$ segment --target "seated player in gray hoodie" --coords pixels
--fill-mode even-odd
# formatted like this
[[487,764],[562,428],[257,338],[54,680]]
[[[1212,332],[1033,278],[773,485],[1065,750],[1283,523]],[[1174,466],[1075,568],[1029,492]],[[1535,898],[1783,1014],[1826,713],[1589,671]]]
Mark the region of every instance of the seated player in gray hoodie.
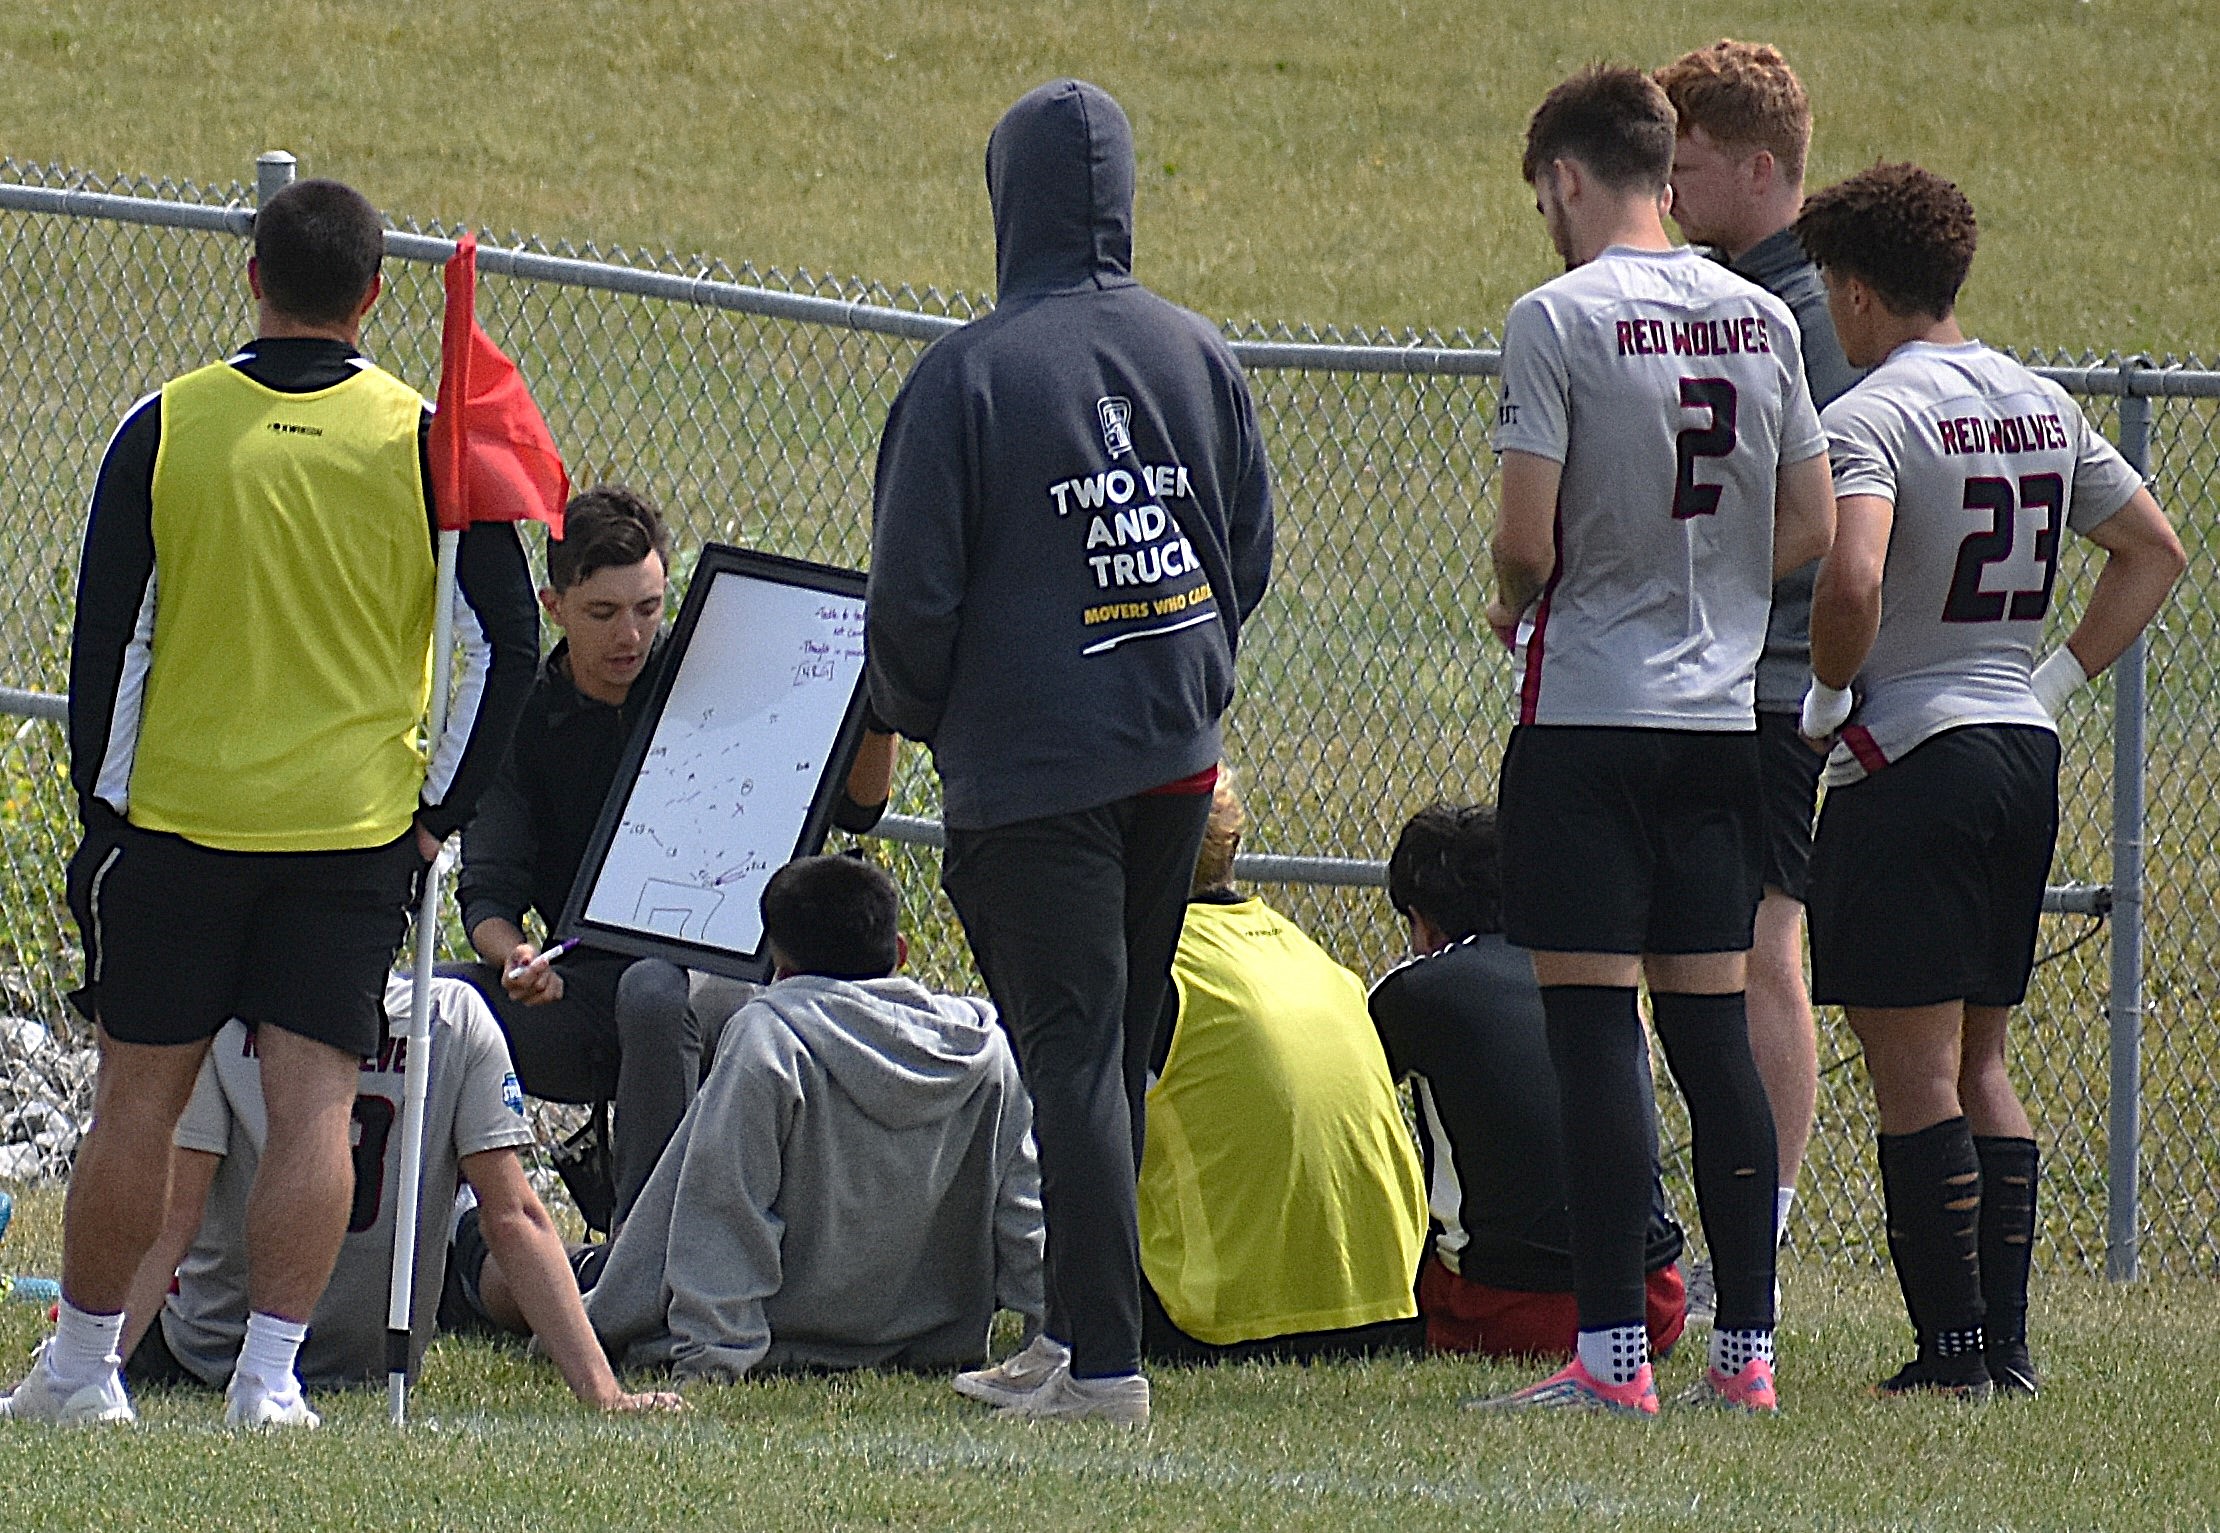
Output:
[[1042,1313],[1043,1228],[1028,1095],[991,1005],[934,993],[894,972],[903,958],[897,888],[882,870],[858,859],[802,858],[779,870],[764,888],[760,909],[779,978],[728,1022],[712,1070],[643,1189],[587,1300],[588,1318],[619,1367],[671,1367],[680,1377],[732,1381],[758,1368],[965,1368],[981,1362],[996,1309],[1015,1309],[1035,1332]]

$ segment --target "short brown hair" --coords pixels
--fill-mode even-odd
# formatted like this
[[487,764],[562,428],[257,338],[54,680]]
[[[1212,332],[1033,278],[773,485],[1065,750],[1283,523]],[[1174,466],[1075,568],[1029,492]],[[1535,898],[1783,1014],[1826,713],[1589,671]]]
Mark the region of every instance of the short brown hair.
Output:
[[385,233],[379,213],[361,193],[336,180],[310,179],[292,183],[273,195],[256,213],[253,224],[254,254],[264,300],[276,311],[293,320],[322,325],[350,321],[379,274]]
[[1527,131],[1521,174],[1532,184],[1543,167],[1560,158],[1574,159],[1614,191],[1661,190],[1669,178],[1676,138],[1674,109],[1667,96],[1647,74],[1633,68],[1599,64],[1589,66],[1552,89],[1533,113]]
[[1682,134],[1696,126],[1721,143],[1770,150],[1786,178],[1800,182],[1805,170],[1813,119],[1805,88],[1782,54],[1771,45],[1724,39],[1690,52],[1657,71],[1654,77],[1675,108]]
[[1948,316],[1969,270],[1977,242],[1977,223],[1971,203],[1952,182],[1909,162],[1877,164],[1809,197],[1792,229],[1812,260],[1823,269],[1858,278],[1870,286],[1892,312],[1901,315]]
[[564,511],[564,537],[549,542],[547,556],[549,584],[558,592],[564,591],[605,567],[630,567],[646,559],[651,552],[660,557],[668,569],[668,531],[657,509],[641,494],[618,484],[595,487],[572,497]]
[[1234,885],[1234,863],[1246,821],[1245,811],[1238,795],[1232,769],[1221,765],[1213,791],[1212,801],[1191,885],[1191,894],[1230,891]]

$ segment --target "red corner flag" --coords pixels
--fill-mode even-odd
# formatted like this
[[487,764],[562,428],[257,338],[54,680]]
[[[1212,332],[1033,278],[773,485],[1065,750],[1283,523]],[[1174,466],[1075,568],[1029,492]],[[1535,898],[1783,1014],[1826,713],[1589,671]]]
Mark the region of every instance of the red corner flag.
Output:
[[429,444],[437,519],[442,530],[459,530],[474,522],[537,520],[547,523],[554,538],[561,538],[570,482],[550,433],[519,372],[476,322],[474,309],[477,241],[464,233],[446,266],[441,373]]

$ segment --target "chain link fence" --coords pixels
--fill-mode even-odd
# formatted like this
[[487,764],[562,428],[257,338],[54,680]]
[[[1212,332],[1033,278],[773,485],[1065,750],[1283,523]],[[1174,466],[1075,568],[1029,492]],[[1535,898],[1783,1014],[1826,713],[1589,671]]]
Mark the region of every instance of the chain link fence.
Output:
[[[1376,334],[1254,324],[1228,329],[1249,371],[1278,481],[1279,553],[1272,594],[1245,633],[1240,691],[1227,730],[1251,819],[1244,874],[1355,971],[1376,977],[1405,951],[1378,867],[1404,817],[1426,801],[1489,798],[1512,711],[1511,670],[1477,618],[1486,592],[1495,355],[1487,335]],[[87,1104],[88,1038],[63,999],[79,960],[61,889],[74,829],[56,698],[63,691],[81,511],[108,434],[136,396],[252,334],[240,244],[255,189],[90,176],[0,159],[0,545],[17,576],[0,599],[0,703],[15,715],[0,758],[0,1179],[65,1173]],[[880,423],[907,370],[930,337],[987,307],[969,296],[512,237],[482,238],[480,317],[529,378],[578,484],[621,480],[652,495],[674,522],[678,576],[710,539],[856,567],[868,557],[871,472]],[[2135,990],[2110,1003],[2117,956],[2101,887],[2054,899],[2016,1057],[2049,1156],[2044,1261],[2086,1271],[2142,1256],[2154,1271],[2207,1272],[2220,1252],[2215,1140],[2220,1061],[2202,1021],[2220,783],[2203,680],[2220,594],[2203,554],[2220,448],[2212,437],[2220,378],[2167,365],[2135,388],[2207,396],[2128,400],[2147,427],[2158,494],[2182,526],[2193,569],[2150,643],[2148,904],[2123,887],[2121,916],[2148,912],[2148,979],[2140,1099],[2111,1090],[2112,1030],[2133,1037]],[[1853,1041],[1837,1015],[1822,1015],[1820,1107],[1792,1239],[1809,1254],[1881,1260],[1869,1097]],[[914,966],[930,983],[977,988],[928,842],[938,809],[930,764],[912,752],[897,781],[891,839],[873,842],[905,890]],[[2115,877],[2111,688],[2098,687],[2069,710],[2056,883],[2107,887]],[[436,377],[445,227],[399,220],[366,350],[427,391]],[[2121,430],[2119,365],[2063,353],[2031,355],[2077,389],[2102,430]],[[1670,1191],[1693,1224],[1684,1116],[1665,1093]],[[2143,1112],[2141,1180],[2108,1137],[2108,1114]],[[2085,546],[2063,562],[2059,611],[2077,611],[2093,576]]]

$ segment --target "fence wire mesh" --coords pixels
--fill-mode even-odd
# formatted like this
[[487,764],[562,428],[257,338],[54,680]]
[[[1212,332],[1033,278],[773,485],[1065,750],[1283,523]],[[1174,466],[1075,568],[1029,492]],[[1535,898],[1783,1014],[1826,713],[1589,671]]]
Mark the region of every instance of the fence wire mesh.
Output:
[[[1228,330],[1236,342],[1371,348],[1337,357],[1248,352],[1279,494],[1279,555],[1271,596],[1247,631],[1227,755],[1243,771],[1251,850],[1378,860],[1407,814],[1427,801],[1489,799],[1512,708],[1511,673],[1476,617],[1485,594],[1494,385],[1476,356],[1485,335],[1380,334],[1257,325]],[[679,578],[709,539],[856,567],[868,556],[871,473],[879,425],[924,338],[546,280],[519,280],[488,268],[480,283],[482,321],[526,373],[580,485],[619,480],[649,493],[674,522]],[[151,204],[247,209],[252,191],[130,177],[106,179],[0,159],[0,184],[138,198],[145,220],[0,210],[0,550],[19,575],[0,596],[0,687],[62,693],[82,510],[108,434],[136,396],[252,334],[238,230],[165,227]],[[2192,571],[2151,640],[2149,939],[2142,1252],[2153,1271],[2209,1271],[2220,1235],[2213,1148],[2220,1066],[2202,1021],[2220,783],[2204,682],[2220,603],[2205,526],[2220,466],[2212,401],[2160,400],[2154,414],[2152,469],[2192,552]],[[26,717],[0,747],[0,1179],[63,1175],[89,1108],[88,1034],[64,1001],[80,961],[62,887],[75,832],[61,728]],[[2097,1270],[2105,1258],[2108,947],[2101,918],[2057,916],[2045,920],[2043,964],[2018,1026],[2017,1067],[2048,1154],[2043,1261]],[[1791,1238],[1808,1253],[1864,1261],[1881,1259],[1868,1086],[1840,1015],[1821,1015],[1819,1111]],[[732,284],[956,322],[986,309],[973,297],[514,237],[484,243],[618,269]],[[2056,883],[2108,881],[2112,793],[2109,688],[2096,688],[2068,714]],[[1263,891],[1359,974],[1374,977],[1403,955],[1403,936],[1379,889],[1286,884]],[[393,259],[364,346],[390,370],[428,390],[436,376],[441,293],[436,265]],[[914,966],[931,983],[978,988],[929,848],[872,841],[904,889]],[[1661,1091],[1669,1192],[1693,1226],[1685,1117],[1668,1087]],[[938,815],[930,765],[914,753],[903,762],[893,807],[901,815]],[[2093,575],[2085,547],[2064,562],[2057,610],[2076,611]],[[2084,400],[2100,430],[2117,429],[2114,399]],[[2030,362],[2096,367],[2097,356],[2028,356]],[[401,233],[447,237],[459,231],[402,221]],[[1413,347],[1460,353],[1416,364]]]

